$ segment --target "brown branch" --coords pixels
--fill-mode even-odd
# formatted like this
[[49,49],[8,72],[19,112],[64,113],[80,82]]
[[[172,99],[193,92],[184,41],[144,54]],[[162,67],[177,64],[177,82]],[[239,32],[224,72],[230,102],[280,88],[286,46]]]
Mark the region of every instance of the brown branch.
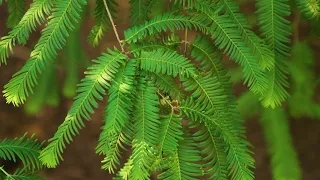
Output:
[[187,44],[188,40],[188,29],[185,29],[185,33],[184,42],[185,40],[184,45],[184,54],[186,57],[187,51],[187,46],[188,42]]
[[165,96],[164,98],[164,94],[163,96],[158,90],[157,92],[165,101],[171,108],[171,113],[174,113],[175,108],[176,109],[166,98]]
[[103,0],[105,8],[108,14],[108,16],[112,25],[114,33],[115,33],[117,39],[122,50],[122,52],[125,52],[124,48],[121,42],[122,42],[119,37],[119,35],[117,31],[116,27],[114,23],[110,12],[107,4],[106,0]]

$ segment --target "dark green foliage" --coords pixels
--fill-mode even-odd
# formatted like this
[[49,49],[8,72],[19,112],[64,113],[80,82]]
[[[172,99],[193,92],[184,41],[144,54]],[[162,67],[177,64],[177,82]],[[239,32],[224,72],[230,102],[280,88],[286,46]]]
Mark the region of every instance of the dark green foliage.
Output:
[[247,83],[250,88],[250,90],[258,94],[260,94],[264,92],[266,88],[267,79],[264,72],[258,63],[255,56],[251,53],[250,49],[247,45],[242,39],[241,33],[237,30],[238,25],[231,22],[234,22],[225,15],[219,15],[213,11],[216,7],[207,3],[204,3],[203,6],[196,6],[196,10],[204,14],[213,22],[209,27],[208,32],[210,32],[216,46],[220,49],[233,60],[240,64],[241,67],[243,67],[243,73],[245,80],[244,82]]
[[165,156],[176,150],[179,145],[179,141],[183,140],[182,134],[183,136],[182,128],[182,124],[181,120],[182,120],[180,116],[171,112],[169,115],[164,115],[161,117],[161,121],[159,129],[160,135],[159,151],[161,156]]
[[289,85],[287,79],[287,72],[288,74],[286,59],[289,54],[290,47],[288,45],[290,41],[289,37],[291,33],[290,21],[284,18],[291,14],[291,10],[287,0],[272,1],[268,0],[257,0],[257,3],[258,25],[266,43],[269,49],[273,51],[275,55],[274,67],[268,74],[267,88],[264,94],[261,98],[263,106],[269,106],[273,108],[281,104],[288,96],[287,89]]
[[19,22],[23,16],[26,10],[25,9],[25,0],[5,0],[8,2],[8,6],[9,16],[7,20],[7,26],[10,28],[12,28],[16,26]]
[[[34,0],[27,12],[9,34],[0,40],[0,53],[1,63],[6,63],[9,53],[16,44],[25,44],[31,32],[46,19],[48,21],[36,46],[27,62],[13,77],[5,87],[3,92],[7,102],[19,106],[35,91],[35,96],[44,102],[43,93],[35,89],[36,85],[43,91],[40,75],[47,82],[46,73],[53,65],[59,51],[67,45],[66,56],[79,57],[67,60],[68,71],[64,94],[70,96],[76,91],[74,101],[63,122],[39,156],[41,163],[47,167],[54,168],[63,160],[63,153],[66,147],[85,125],[83,120],[88,120],[104,96],[108,96],[108,103],[105,109],[104,123],[95,152],[104,156],[101,169],[105,169],[123,179],[149,179],[154,172],[159,172],[158,179],[216,179],[249,180],[255,178],[252,170],[254,163],[249,143],[246,139],[243,122],[238,111],[247,113],[237,106],[231,83],[242,79],[252,92],[239,99],[240,104],[253,104],[249,112],[256,113],[262,109],[255,97],[259,98],[263,106],[274,108],[280,105],[288,96],[288,72],[298,71],[306,74],[305,80],[313,76],[305,72],[309,64],[292,63],[302,68],[287,67],[291,31],[290,21],[286,19],[290,14],[291,9],[287,0],[258,0],[256,4],[260,33],[256,35],[236,3],[231,0],[176,0],[169,3],[165,13],[156,15],[150,12],[158,4],[168,1],[148,0],[130,0],[131,27],[124,31],[124,40],[119,39],[117,29],[112,23],[118,13],[117,0],[97,0],[94,12],[95,24],[89,35],[88,40],[95,47],[110,28],[115,31],[121,49],[108,50],[95,60],[85,73],[84,77],[74,90],[79,66],[73,66],[80,58],[81,54],[74,55],[68,52],[80,47],[73,44],[78,37],[70,34],[77,29],[86,0]],[[284,116],[277,110],[265,109],[263,121],[267,139],[273,156],[272,161],[275,178],[282,177],[287,178],[282,160],[277,157],[277,153],[289,154],[280,158],[293,158],[288,172],[296,179],[300,176],[294,151],[290,143],[290,138]],[[242,76],[231,80],[223,59],[224,56],[235,62],[242,72],[232,73]],[[317,17],[316,6],[310,7],[310,1],[299,1],[298,5],[310,17]],[[120,170],[122,153],[131,146],[132,151],[127,161]],[[298,78],[293,76],[294,91],[299,95],[301,88],[297,84]],[[276,128],[277,118],[279,118],[279,134],[273,132]],[[188,37],[188,32],[198,32],[195,38]],[[293,50],[299,53],[297,49],[309,49],[302,45]],[[289,142],[288,149],[281,149],[285,142]],[[306,92],[310,104],[312,94]],[[282,133],[283,137],[272,141]],[[57,93],[49,92],[53,98]],[[269,118],[272,123],[266,123]],[[23,175],[23,171],[16,174]]]
[[178,179],[195,180],[202,176],[203,174],[202,175],[201,165],[195,162],[201,161],[201,157],[198,148],[197,150],[197,145],[189,133],[183,133],[185,134],[183,138],[183,140],[179,140],[179,143],[177,147],[163,159],[164,172],[158,175],[159,180],[160,179],[166,179],[173,180]]
[[247,167],[253,167],[254,160],[250,156],[250,151],[246,148],[242,148],[247,146],[248,144],[243,138],[242,140],[243,135],[241,135],[241,129],[236,129],[239,128],[236,124],[233,124],[234,128],[232,130],[229,124],[224,120],[220,120],[213,116],[207,115],[205,108],[198,103],[194,104],[192,99],[188,99],[184,105],[183,103],[180,107],[183,112],[191,119],[202,122],[210,129],[213,129],[220,133],[221,133],[222,138],[226,143],[225,147],[225,151],[228,151],[227,155],[227,159],[228,167],[232,167],[231,173],[233,179],[249,179],[253,178],[253,173],[247,170]]
[[[188,76],[196,74],[195,73],[195,68],[190,62],[190,61],[183,56],[174,51],[159,49],[155,50],[157,51],[149,52],[142,52],[140,56],[136,58],[140,63],[140,69],[145,70],[157,73],[166,74],[170,76],[177,77],[177,75],[184,76],[184,75]],[[172,59],[176,59],[173,62]]]
[[26,138],[25,135],[24,136],[20,138],[16,138],[12,140],[8,139],[5,139],[0,142],[0,158],[2,158],[6,160],[11,160],[15,162],[19,159],[21,160],[25,167],[27,167],[30,169],[41,168],[41,164],[39,160],[38,159],[39,153],[41,149],[43,144],[42,143],[38,143],[36,139],[33,136],[29,138]]
[[194,134],[194,138],[199,144],[199,146],[201,150],[201,154],[206,162],[203,166],[204,169],[209,169],[205,171],[205,174],[208,175],[208,179],[227,179],[228,175],[227,166],[227,158],[225,152],[224,154],[225,149],[223,141],[220,134],[211,129],[210,127],[206,126],[206,123],[195,122],[195,123],[190,126],[190,127],[200,129],[197,133]]
[[60,126],[58,130],[53,138],[49,140],[51,142],[40,155],[40,159],[49,167],[55,167],[59,162],[58,158],[62,159],[61,153],[62,153],[65,147],[65,142],[71,143],[72,137],[79,133],[80,128],[84,127],[83,119],[89,120],[90,116],[89,114],[94,112],[93,108],[98,106],[97,100],[102,100],[102,95],[106,95],[105,90],[110,87],[109,82],[114,79],[115,74],[122,63],[128,58],[116,49],[113,51],[109,49],[109,54],[104,54],[96,60],[94,60],[95,64],[87,69],[89,70],[85,72],[86,76],[81,82],[78,86],[78,93],[72,106],[69,111],[67,116],[64,122]]
[[38,158],[38,157],[43,146],[43,143],[38,142],[33,135],[27,139],[26,134],[19,138],[9,139],[4,139],[0,141],[0,158],[5,160],[9,160],[15,162],[21,161],[23,165],[23,169],[18,169],[12,174],[6,173],[5,168],[0,166],[0,178],[8,180],[36,180],[43,179],[34,170],[39,169],[43,166],[42,165]]
[[246,19],[243,14],[241,14],[238,6],[237,3],[231,0],[216,0],[217,4],[221,6],[222,8],[218,10],[219,14],[225,14],[229,16],[229,18],[233,19],[234,23],[237,25],[241,35],[252,51],[252,52],[259,60],[260,65],[264,68],[270,69],[273,68],[274,64],[274,54],[270,51],[266,45],[266,43],[260,38],[251,30],[252,28],[248,23]]
[[207,34],[208,29],[207,24],[209,23],[208,20],[196,16],[190,17],[181,15],[177,16],[170,13],[166,13],[166,14],[156,16],[152,20],[148,21],[143,24],[138,26],[134,26],[126,31],[125,32],[125,41],[128,43],[134,43],[141,39],[145,38],[149,35],[153,35],[153,34],[168,30],[174,31],[176,29],[178,30],[187,28],[188,29],[195,28],[193,29],[198,30],[206,34]]
[[148,16],[151,11],[151,10],[154,5],[158,0],[130,0],[131,7],[130,12],[131,24],[134,25],[140,24],[148,20]]
[[26,169],[17,169],[13,174],[7,175],[5,178],[4,176],[4,180],[40,180],[45,179],[43,178],[38,174],[34,172],[30,171],[26,171]]

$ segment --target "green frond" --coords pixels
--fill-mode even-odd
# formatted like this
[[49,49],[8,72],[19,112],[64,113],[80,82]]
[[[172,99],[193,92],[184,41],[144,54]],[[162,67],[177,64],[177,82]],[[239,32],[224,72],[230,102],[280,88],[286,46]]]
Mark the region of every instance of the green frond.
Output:
[[178,75],[182,77],[187,75],[187,77],[196,73],[196,69],[192,63],[187,59],[183,56],[174,51],[170,50],[158,49],[157,50],[148,52],[146,51],[141,52],[140,56],[136,58],[140,63],[140,68],[147,71],[169,75],[175,77]]
[[2,5],[3,0],[0,0],[0,5]]
[[175,151],[179,145],[179,141],[183,139],[182,124],[182,119],[179,115],[172,113],[168,114],[170,115],[164,115],[161,117],[161,121],[159,130],[160,134],[159,136],[160,141],[159,146],[159,152],[161,153],[161,157],[162,157],[162,153],[166,154],[170,154],[170,153]]
[[157,0],[131,0],[129,1],[130,5],[130,13],[131,25],[137,25],[142,23],[148,20],[148,14],[150,10],[150,3]]
[[196,77],[186,78],[181,81],[183,81],[182,85],[186,88],[184,90],[188,92],[192,92],[190,96],[198,100],[197,101],[197,102],[202,103],[203,107],[207,112],[205,113],[212,115],[212,114],[216,114],[219,118],[220,121],[225,121],[227,117],[223,111],[225,111],[225,108],[227,96],[223,91],[222,87],[217,77],[215,76],[210,72],[206,72],[201,74]]
[[184,95],[183,94],[182,92],[174,81],[170,76],[164,76],[160,73],[152,72],[142,72],[143,74],[144,75],[150,79],[156,86],[158,88],[163,92],[168,94],[173,98],[178,101],[180,97]]
[[131,159],[129,158],[128,160],[117,174],[116,177],[113,178],[113,180],[129,180],[129,176],[132,168],[133,167],[132,163],[133,163]]
[[227,154],[227,162],[229,171],[229,175],[232,180],[245,179],[253,179],[253,172],[249,169],[254,167],[254,160],[251,156],[251,151],[247,148],[250,144],[244,139],[244,135],[243,128],[240,124],[236,124],[236,120],[234,123],[236,126],[231,124],[232,122],[224,122],[217,119],[215,114],[211,115],[206,111],[206,107],[200,102],[194,103],[194,99],[189,98],[185,100],[187,101],[181,103],[180,108],[187,117],[194,121],[204,122],[206,126],[213,130],[217,133],[221,134],[221,137],[224,141],[226,145],[225,147],[225,151]]
[[197,131],[192,135],[197,143],[197,147],[201,150],[202,159],[205,163],[202,165],[204,170],[204,174],[206,175],[208,180],[227,180],[228,174],[228,170],[225,150],[225,145],[221,136],[218,132],[216,132],[213,130],[208,126],[204,123],[197,121],[196,122],[192,121],[190,127],[191,128],[196,128]]
[[133,95],[135,91],[134,82],[134,78],[136,67],[136,60],[130,60],[125,67],[122,67],[116,75],[108,91],[108,104],[106,110],[106,115],[104,119],[105,125],[103,126],[103,130],[100,135],[99,142],[96,148],[96,154],[103,154],[107,157],[102,161],[105,164],[101,167],[104,169],[108,169],[110,173],[114,173],[114,171],[120,163],[120,148],[125,149],[123,144],[130,144],[131,142],[132,133],[130,129],[131,124],[130,120],[131,110],[133,106]]
[[203,175],[201,167],[201,164],[197,163],[202,159],[200,155],[198,148],[197,150],[197,145],[189,134],[188,132],[184,132],[184,135],[183,139],[179,140],[179,144],[174,151],[166,156],[163,161],[165,170],[160,174],[158,176],[159,179],[174,180],[196,180]]
[[20,44],[25,44],[26,42],[29,38],[30,33],[36,29],[37,24],[41,24],[44,20],[46,15],[50,15],[51,9],[53,5],[53,1],[51,0],[34,0],[34,1],[30,6],[30,7],[24,15],[19,23],[10,31],[8,35],[1,38],[0,45],[0,61],[1,59],[0,66],[2,62],[3,63],[6,64],[6,59],[8,58],[9,54],[9,50],[13,53],[12,47],[17,43]]
[[[209,39],[204,36],[196,36],[194,40],[190,45],[191,46],[190,53],[191,57],[197,61],[198,63],[200,60],[199,66],[200,70],[205,71],[212,71],[214,75],[216,75],[220,80],[225,79],[222,77],[226,75],[226,70],[224,70],[224,65],[222,61],[222,57],[217,49],[212,48],[213,44]],[[228,81],[228,79],[225,80]]]
[[12,174],[8,177],[8,176],[4,179],[7,180],[41,180],[45,179],[43,178],[36,173],[31,171],[27,171],[24,167],[23,169],[18,169]]
[[19,159],[21,160],[25,168],[32,169],[41,168],[41,164],[38,158],[40,151],[44,143],[40,143],[34,138],[33,134],[30,138],[26,138],[26,133],[25,135],[19,138],[12,139],[5,139],[0,142],[0,158],[4,159],[5,160],[10,160],[16,162],[18,158]]
[[273,179],[278,180],[284,179],[297,180],[301,179],[301,171],[298,158],[296,152],[292,143],[289,125],[288,120],[285,113],[282,109],[278,108],[274,109],[268,108],[264,110],[261,120],[262,125],[268,146],[270,157],[271,155],[271,164]]
[[256,56],[252,54],[250,49],[248,45],[243,40],[241,34],[238,29],[238,25],[233,22],[227,15],[218,15],[215,11],[216,8],[212,7],[212,5],[204,3],[196,3],[195,9],[199,12],[205,15],[203,18],[208,19],[213,22],[212,23],[209,28],[209,31],[213,39],[215,39],[215,45],[220,49],[224,49],[224,53],[229,56],[230,59],[235,61],[240,64],[243,68],[243,72],[245,79],[245,83],[247,83],[251,90],[257,94],[262,94],[267,86],[265,86],[267,79],[264,71],[259,65]]
[[[95,47],[96,46],[99,44],[99,39],[100,41],[106,32],[107,34],[108,29],[110,25],[110,21],[104,4],[104,0],[96,0],[96,6],[94,10],[95,25],[94,26],[91,30],[89,35],[88,37],[88,41],[91,45]],[[106,2],[111,12],[113,18],[115,17],[116,9],[115,9],[118,4],[115,0],[106,0]]]
[[202,13],[206,14],[207,18],[213,22],[209,28],[209,33],[210,31],[215,44],[219,49],[223,50],[224,54],[228,55],[230,59],[238,63],[243,69],[244,82],[248,85],[251,91],[257,94],[261,95],[265,91],[266,87],[267,79],[264,70],[260,66],[255,55],[252,54],[251,50],[247,44],[241,39],[243,39],[238,29],[237,30],[238,26],[226,15],[221,16],[214,13],[208,14],[206,10],[198,9]]
[[266,90],[265,94],[260,98],[259,98],[261,102],[264,107],[269,107],[274,108],[278,106],[281,106],[281,104],[289,95],[286,89],[290,87],[289,86],[287,75],[288,70],[287,69],[287,63],[284,61],[276,59],[275,65],[274,69],[267,73],[268,75],[268,87]]
[[242,121],[236,108],[236,99],[233,92],[232,88],[232,84],[230,82],[230,78],[226,69],[224,69],[224,65],[218,53],[213,49],[211,44],[209,40],[204,37],[196,37],[191,46],[191,55],[196,61],[200,61],[200,67],[204,70],[212,70],[209,72],[204,73],[199,76],[191,78],[183,83],[184,86],[189,88],[184,89],[187,91],[193,91],[192,96],[207,105],[207,114],[215,114],[216,118],[220,120],[221,122],[228,123],[228,126],[235,128],[238,136],[242,136],[244,132],[239,125]]
[[152,82],[146,80],[142,78],[138,79],[139,84],[138,86],[138,90],[136,94],[136,98],[135,109],[133,114],[135,115],[134,120],[134,129],[135,135],[132,143],[133,151],[131,157],[133,166],[131,170],[130,177],[129,179],[148,179],[150,175],[150,168],[155,158],[155,154],[156,150],[155,147],[159,141],[158,138],[160,121],[159,120],[159,109],[158,107],[159,103],[159,99],[156,93],[157,91]]
[[7,20],[7,27],[12,28],[17,25],[25,13],[26,9],[25,7],[26,5],[25,0],[11,0],[7,1],[9,16]]
[[204,36],[196,36],[194,40],[190,45],[191,47],[190,51],[191,57],[195,59],[196,61],[200,61],[199,68],[203,71],[211,71],[218,75],[219,77],[219,71],[224,68],[223,67],[223,63],[222,65],[221,60],[222,57],[217,49],[212,48],[213,44],[214,43],[211,43],[209,39]]
[[318,19],[320,16],[320,1],[318,0],[296,0],[296,3],[301,12],[308,18],[311,19]]
[[104,54],[97,59],[92,61],[97,63],[93,65],[85,72],[86,76],[81,82],[78,86],[78,94],[75,98],[74,102],[67,115],[64,122],[60,125],[58,129],[53,138],[49,140],[50,144],[41,152],[40,159],[44,165],[50,168],[55,167],[59,164],[59,159],[63,161],[62,154],[66,146],[65,143],[70,144],[73,138],[71,137],[79,134],[79,130],[84,126],[83,119],[90,120],[90,113],[93,113],[94,111],[93,107],[98,107],[97,99],[102,100],[103,99],[102,95],[105,95],[105,90],[110,86],[109,82],[113,80],[116,73],[121,64],[124,64],[127,59],[127,56],[121,53],[119,50],[115,49],[114,51],[108,49],[108,54]]
[[134,26],[130,28],[124,32],[125,36],[125,41],[129,43],[136,43],[137,41],[142,39],[149,35],[153,35],[153,34],[168,30],[172,31],[175,29],[179,30],[184,29],[191,29],[192,27],[196,30],[198,30],[204,33],[205,34],[207,34],[208,30],[208,21],[200,16],[194,16],[190,17],[181,15],[174,15],[170,13],[166,13],[166,14],[159,15],[141,25]]
[[[198,110],[204,111],[207,116],[215,118],[219,123],[223,123],[227,128],[233,129],[232,136],[240,137],[244,137],[244,128],[241,124],[242,120],[240,119],[239,114],[236,110],[235,98],[232,94],[232,89],[225,72],[225,74],[221,74],[220,80],[210,72],[207,72],[195,77],[190,78],[183,81],[183,86],[185,87],[185,91],[192,92],[191,97],[197,100],[197,102],[203,106]],[[215,126],[215,122],[208,121],[206,125],[210,127]]]
[[126,150],[125,145],[129,145],[131,142],[133,134],[131,129],[132,123],[129,122],[125,124],[120,133],[116,134],[117,133],[109,134],[109,135],[105,140],[105,145],[104,150],[105,158],[101,161],[103,164],[101,169],[105,169],[109,171],[109,173],[114,173],[120,164],[121,152],[121,150]]
[[130,49],[132,54],[136,57],[140,56],[141,52],[146,51],[151,51],[159,49],[171,50],[175,50],[177,47],[177,46],[181,44],[181,41],[167,42],[166,43],[163,39],[163,42],[158,42],[140,43],[130,44]]
[[[263,69],[269,69],[273,68],[274,64],[274,55],[272,51],[267,47],[264,41],[260,38],[251,30],[252,28],[247,21],[245,17],[240,11],[239,7],[235,1],[231,0],[215,0],[217,4],[212,3],[211,7],[219,6],[219,13],[224,14],[225,14],[231,19],[232,19],[237,26],[243,39],[248,45],[252,51],[253,54],[259,59],[258,61],[260,65],[261,65]],[[196,0],[200,2],[204,0]]]
[[163,156],[157,155],[152,164],[150,168],[150,170],[152,173],[159,172],[163,170],[161,164],[163,160],[162,157]]
[[287,45],[291,42],[289,37],[291,33],[290,21],[284,18],[290,15],[290,7],[287,0],[280,0],[276,1],[270,0],[258,0],[256,5],[258,9],[256,13],[258,14],[258,24],[259,26],[265,41],[268,45],[269,49],[275,53],[275,61],[274,67],[268,74],[267,88],[264,94],[260,99],[262,103],[265,107],[271,107],[273,108],[280,105],[289,95],[286,90],[289,86],[287,78],[287,65],[285,60],[289,54],[290,47]]
[[82,5],[86,4],[86,0],[56,0],[55,3],[54,13],[49,17],[49,21],[46,27],[42,32],[40,39],[36,45],[34,50],[32,51],[30,59],[26,63],[18,72],[13,75],[13,77],[7,85],[6,84],[3,92],[5,97],[6,97],[7,103],[13,103],[16,107],[23,103],[29,95],[29,93],[33,93],[33,89],[38,82],[38,75],[42,73],[46,68],[47,64],[49,64],[57,55],[57,50],[61,50],[65,44],[65,40],[69,33],[68,31],[72,31],[74,28],[73,24],[79,20]]
[[[135,57],[139,58],[142,52],[146,51],[150,51],[150,52],[159,50],[160,49],[171,51],[177,48],[177,46],[181,44],[181,41],[177,40],[169,40],[165,39],[161,41],[163,42],[139,43],[131,44],[130,46],[131,52]],[[145,76],[149,78],[157,87],[158,88],[164,92],[169,94],[173,97],[177,98],[181,95],[181,91],[180,90],[174,82],[172,78],[168,76],[164,76],[160,73],[154,72],[142,71],[141,73]]]
[[[216,108],[219,112],[219,109],[226,112],[220,112],[224,115],[227,111],[229,114],[226,119],[235,120],[240,119],[239,116],[235,110],[236,105],[235,102],[235,98],[233,94],[232,85],[230,82],[230,78],[227,71],[224,67],[225,66],[218,52],[214,50],[212,43],[206,37],[196,36],[195,40],[191,43],[191,57],[197,61],[201,61],[199,65],[201,70],[208,71],[212,71],[202,77],[198,78],[199,80],[195,80],[196,78],[189,83],[193,81],[197,84],[199,92],[203,91],[207,96],[206,98],[210,103],[213,107],[215,101],[220,103],[222,105],[216,104]],[[212,84],[215,84],[216,92],[210,90],[209,85],[210,80]],[[216,78],[209,77],[211,73]],[[215,96],[218,97],[222,97],[218,99],[214,99]],[[200,95],[192,94],[196,97]],[[217,89],[220,88],[220,91]],[[209,99],[214,98],[211,100]]]

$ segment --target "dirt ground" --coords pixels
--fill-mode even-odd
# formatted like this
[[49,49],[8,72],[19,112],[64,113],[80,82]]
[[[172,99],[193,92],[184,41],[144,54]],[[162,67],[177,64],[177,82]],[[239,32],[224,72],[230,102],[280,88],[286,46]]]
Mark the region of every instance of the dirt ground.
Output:
[[[107,171],[101,170],[101,162],[102,158],[95,154],[95,148],[100,131],[104,102],[100,107],[92,117],[92,121],[86,123],[86,128],[81,131],[81,135],[74,138],[74,142],[67,148],[64,154],[64,160],[58,168],[45,170],[42,173],[47,180],[78,180],[91,179],[98,180],[111,178]],[[73,101],[69,99],[62,99],[60,106],[55,108],[49,107],[44,107],[40,113],[34,116],[24,114],[23,108],[14,107],[10,104],[6,104],[5,100],[1,95],[0,100],[0,138],[20,136],[24,134],[24,132],[35,133],[40,140],[44,140],[52,137],[57,128],[63,121],[68,109]],[[297,151],[303,172],[303,179],[308,180],[316,180],[320,179],[320,121],[308,119],[291,119],[290,122],[292,135],[294,144]],[[254,147],[254,156],[256,163],[255,175],[257,180],[267,180],[271,179],[270,165],[262,130],[257,119],[246,121],[247,133],[247,137]],[[17,55],[9,59],[7,66],[0,66],[0,91],[2,91],[3,87],[17,70],[21,68],[28,56],[28,54],[36,42],[39,36],[39,31],[32,34],[30,43],[24,48],[16,48]],[[88,18],[82,27],[83,39],[83,46],[89,57],[94,58],[98,56],[107,46],[111,47],[117,43],[111,32],[106,41],[98,48],[92,48],[86,44],[86,37],[93,23],[92,18]],[[120,32],[128,26],[128,6],[127,1],[120,1],[122,9],[118,16],[116,23]],[[10,30],[5,27],[5,21],[8,14],[4,4],[0,8],[0,37],[4,36]],[[0,161],[1,164],[14,168],[15,164]]]

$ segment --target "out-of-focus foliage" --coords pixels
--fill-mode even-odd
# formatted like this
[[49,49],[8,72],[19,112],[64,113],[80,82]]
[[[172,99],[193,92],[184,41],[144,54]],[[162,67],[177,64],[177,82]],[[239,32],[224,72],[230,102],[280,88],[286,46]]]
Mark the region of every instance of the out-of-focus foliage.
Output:
[[290,128],[285,110],[280,108],[272,109],[268,108],[264,110],[261,119],[261,124],[263,128],[265,137],[267,144],[269,152],[271,155],[271,164],[273,179],[278,180],[284,179],[297,180],[301,180],[301,172],[299,160],[298,160],[296,151],[294,148],[291,138]]
[[317,78],[315,74],[315,67],[314,69],[315,59],[312,50],[307,43],[299,42],[294,45],[292,51],[291,62],[289,68],[292,80],[291,91],[291,96],[288,100],[290,115],[296,118],[307,116],[316,119],[320,119],[320,107],[319,102],[317,103],[315,102],[316,88],[317,85],[316,80]]
[[318,0],[296,0],[297,5],[301,11],[307,18],[311,18],[318,19],[320,16],[320,1]]
[[[48,67],[47,71],[43,72],[43,76],[40,77],[38,86],[35,88],[35,92],[26,102],[24,106],[25,111],[29,114],[37,114],[42,110],[45,105],[47,105],[55,107],[59,105],[60,99],[60,94],[68,98],[73,98],[76,94],[77,84],[79,80],[79,74],[80,70],[86,67],[88,63],[87,61],[86,54],[82,51],[78,50],[82,49],[81,44],[81,36],[80,29],[81,23],[79,23],[76,28],[74,33],[70,34],[64,50],[62,55],[57,57],[60,61]],[[57,69],[62,66],[66,73],[63,79],[64,83],[62,88],[62,92],[60,92],[60,84],[59,69]]]
[[[263,128],[269,151],[271,158],[271,166],[273,175],[273,179],[277,180],[280,179],[301,179],[301,171],[299,165],[299,159],[297,158],[297,154],[292,143],[290,129],[290,123],[289,118],[303,118],[308,117],[316,120],[320,120],[320,115],[319,117],[320,109],[319,102],[315,101],[317,95],[316,92],[316,86],[319,85],[316,81],[315,69],[314,65],[315,63],[314,53],[307,42],[296,42],[293,46],[290,59],[289,68],[291,85],[290,94],[286,107],[281,109],[280,108],[272,109],[268,108],[266,109],[260,106],[256,96],[249,92],[243,93],[238,100],[238,108],[243,118],[248,119],[259,116],[262,113],[260,122]],[[234,76],[239,76],[235,73],[233,73]],[[237,77],[232,78],[236,79]]]

